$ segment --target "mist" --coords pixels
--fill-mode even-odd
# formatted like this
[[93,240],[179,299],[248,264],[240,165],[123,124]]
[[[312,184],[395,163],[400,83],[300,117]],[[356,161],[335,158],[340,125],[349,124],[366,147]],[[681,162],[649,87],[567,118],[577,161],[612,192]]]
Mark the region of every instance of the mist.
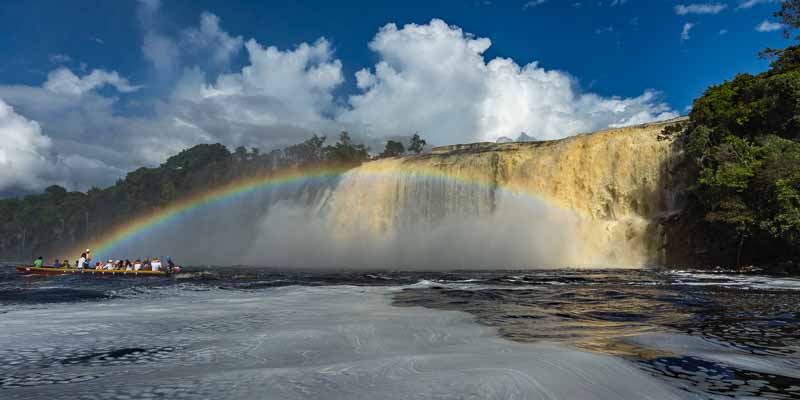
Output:
[[[496,210],[489,215],[450,215],[435,221],[412,221],[376,230],[371,221],[355,215],[352,223],[342,224],[333,217],[336,210],[331,210],[321,215],[308,212],[307,208],[286,204],[278,204],[261,219],[259,232],[245,260],[246,264],[293,267],[380,269],[451,269],[559,267],[568,266],[578,249],[573,237],[574,217],[542,204],[533,204],[519,199],[505,198],[500,201]],[[363,214],[356,209],[354,214]]]
[[337,178],[294,184],[197,209],[177,221],[150,230],[115,248],[114,253],[100,256],[115,258],[171,257],[182,265],[243,265],[284,268],[391,269],[508,269],[628,266],[632,263],[615,252],[619,246],[607,246],[608,225],[584,219],[573,212],[554,206],[534,197],[518,195],[496,187],[456,182],[448,179],[419,177],[410,172],[376,176],[356,168]]
[[[531,197],[514,195],[501,189],[404,174],[377,177],[359,172],[357,168],[337,178],[294,185],[262,192],[195,210],[177,221],[154,229],[114,249],[115,254],[102,256],[116,258],[171,257],[183,265],[244,265],[292,268],[383,269],[466,269],[571,267],[591,264],[580,240],[582,223],[578,216]],[[599,265],[608,260],[594,260]]]

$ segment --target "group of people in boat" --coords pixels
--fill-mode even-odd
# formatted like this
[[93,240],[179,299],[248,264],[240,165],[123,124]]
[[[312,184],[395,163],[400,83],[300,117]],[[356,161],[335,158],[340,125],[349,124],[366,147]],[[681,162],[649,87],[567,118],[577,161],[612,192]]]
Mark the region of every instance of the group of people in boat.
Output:
[[[74,266],[67,260],[62,260],[56,259],[51,266],[53,268],[65,268],[88,269],[112,271],[164,271],[168,273],[175,273],[180,272],[180,267],[176,265],[169,256],[164,263],[157,257],[138,259],[132,261],[128,259],[123,260],[119,259],[116,260],[110,259],[106,261],[97,261],[93,264],[91,249],[87,249],[81,255],[79,259],[75,261]],[[34,262],[34,267],[45,268],[43,257],[39,256]]]

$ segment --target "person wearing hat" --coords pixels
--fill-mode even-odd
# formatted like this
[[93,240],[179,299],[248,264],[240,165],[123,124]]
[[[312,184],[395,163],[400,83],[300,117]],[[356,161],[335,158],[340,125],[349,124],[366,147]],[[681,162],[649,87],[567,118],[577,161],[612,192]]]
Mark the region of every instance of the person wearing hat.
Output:
[[92,256],[91,251],[88,247],[85,251],[86,256],[86,260],[88,264],[92,259]]

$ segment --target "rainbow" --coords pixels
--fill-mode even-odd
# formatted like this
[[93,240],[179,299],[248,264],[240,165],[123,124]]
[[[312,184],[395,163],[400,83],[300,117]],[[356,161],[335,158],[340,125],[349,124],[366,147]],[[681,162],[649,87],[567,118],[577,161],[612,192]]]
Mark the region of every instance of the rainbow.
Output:
[[[115,249],[123,244],[139,238],[157,228],[175,222],[199,209],[238,199],[261,191],[272,190],[285,186],[333,178],[342,175],[349,168],[335,167],[316,167],[303,169],[291,169],[259,176],[245,178],[230,182],[208,191],[188,196],[175,201],[164,207],[143,214],[113,228],[102,236],[89,241],[87,245],[72,249],[68,254],[72,256],[82,253],[85,248],[90,248],[93,254],[102,258],[111,254]],[[496,181],[485,175],[463,174],[444,171],[427,166],[412,166],[405,164],[401,168],[379,169],[366,168],[358,172],[377,178],[406,174],[421,179],[434,179],[463,184],[494,188],[516,195],[521,195],[541,201],[540,197],[532,193],[527,193],[526,189],[505,184],[500,187]]]
[[72,257],[83,252],[86,247],[90,248],[93,254],[100,256],[107,256],[116,247],[125,242],[133,240],[151,231],[157,227],[166,225],[177,220],[201,208],[227,201],[231,201],[260,191],[269,190],[289,185],[310,181],[334,177],[343,173],[346,169],[339,167],[322,167],[310,169],[296,169],[286,170],[276,173],[245,178],[230,182],[208,191],[184,197],[166,206],[141,215],[114,227],[101,237],[90,240],[87,246],[73,249],[67,253]]

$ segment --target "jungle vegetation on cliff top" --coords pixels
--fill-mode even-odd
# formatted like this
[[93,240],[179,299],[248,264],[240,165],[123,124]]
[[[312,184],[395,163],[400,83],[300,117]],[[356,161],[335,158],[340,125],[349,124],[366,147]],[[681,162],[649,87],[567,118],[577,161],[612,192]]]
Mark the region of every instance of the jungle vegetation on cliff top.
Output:
[[[687,132],[686,151],[696,170],[696,178],[691,190],[691,202],[715,232],[723,236],[717,239],[734,254],[737,265],[742,261],[742,251],[746,250],[748,262],[772,262],[798,258],[800,246],[800,46],[791,46],[781,50],[767,49],[761,54],[772,59],[769,70],[758,75],[740,74],[730,81],[708,88],[703,96],[694,101]],[[785,1],[780,11],[774,14],[784,22],[787,38],[791,30],[800,26],[800,0]]]

